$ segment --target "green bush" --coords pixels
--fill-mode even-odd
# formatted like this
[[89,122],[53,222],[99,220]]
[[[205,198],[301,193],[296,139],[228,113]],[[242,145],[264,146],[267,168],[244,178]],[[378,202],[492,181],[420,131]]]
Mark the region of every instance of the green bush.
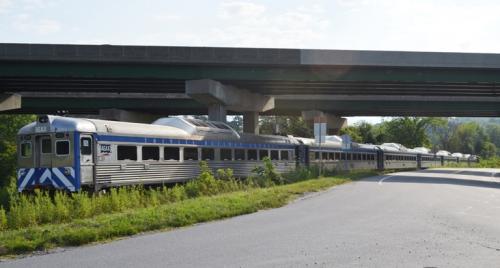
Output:
[[317,166],[313,166],[309,167],[300,167],[296,168],[296,170],[283,174],[284,179],[287,183],[291,183],[312,179],[319,178],[319,167]]
[[34,202],[36,210],[36,217],[37,223],[47,223],[51,222],[55,218],[57,218],[55,205],[52,201],[52,200],[47,191],[40,191],[39,189],[35,190],[34,201]]
[[4,206],[0,206],[0,231],[7,229],[7,218],[6,213],[3,207]]
[[483,168],[500,168],[500,157],[492,157],[494,158],[484,159],[480,159],[480,161],[478,165],[476,166]]
[[83,192],[79,192],[72,195],[73,201],[72,218],[84,218],[92,216],[94,213],[92,202],[95,199],[89,198],[89,197],[87,193]]
[[253,175],[250,176],[249,179],[252,183],[260,187],[270,187],[270,186],[283,184],[285,181],[283,177],[276,170],[270,158],[265,156],[262,161],[263,161],[263,166],[256,166],[252,171]]
[[16,202],[12,202],[8,214],[8,224],[10,228],[18,228],[32,226],[36,225],[37,221],[37,213],[36,208],[33,201],[25,194],[21,194]]
[[70,213],[71,203],[72,205],[71,199],[65,192],[57,191],[56,190],[54,197],[54,204],[55,208],[54,211],[54,216],[53,218],[55,222],[64,222],[69,220],[70,218]]

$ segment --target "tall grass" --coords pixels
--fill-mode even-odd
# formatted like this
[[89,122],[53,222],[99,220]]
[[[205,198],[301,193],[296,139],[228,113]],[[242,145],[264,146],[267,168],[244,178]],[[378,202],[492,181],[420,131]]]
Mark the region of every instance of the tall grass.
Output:
[[[97,216],[105,213],[122,212],[130,209],[154,207],[187,199],[237,191],[256,187],[256,184],[235,179],[231,169],[218,169],[215,175],[205,162],[200,162],[201,173],[198,177],[184,184],[177,184],[172,187],[145,188],[141,186],[133,186],[109,189],[107,193],[94,195],[86,192],[81,192],[70,194],[60,191],[51,194],[47,191],[35,190],[34,194],[26,194],[8,193],[11,195],[7,211],[1,207],[0,211],[0,229],[16,229],[37,226],[50,223],[63,223],[72,221],[76,219],[83,219]],[[264,171],[269,175],[275,171],[268,168]]]

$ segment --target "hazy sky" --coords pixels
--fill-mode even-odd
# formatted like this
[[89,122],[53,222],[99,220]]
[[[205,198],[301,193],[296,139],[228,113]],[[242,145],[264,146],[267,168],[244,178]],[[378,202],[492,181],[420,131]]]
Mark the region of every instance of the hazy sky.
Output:
[[483,52],[500,53],[500,1],[427,0],[336,0],[238,1],[166,1],[65,0],[0,0],[0,42],[61,43],[209,46],[302,48],[428,51]]

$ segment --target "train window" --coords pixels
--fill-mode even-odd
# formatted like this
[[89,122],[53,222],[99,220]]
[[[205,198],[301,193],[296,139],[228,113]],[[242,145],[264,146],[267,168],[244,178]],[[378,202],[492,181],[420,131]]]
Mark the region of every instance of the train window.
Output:
[[66,141],[56,141],[56,155],[69,155],[69,141],[65,140]]
[[159,156],[159,147],[153,146],[143,146],[142,149],[142,160],[154,160],[158,161],[160,157]]
[[52,153],[52,147],[51,140],[49,139],[42,139],[41,142],[41,150],[43,154],[48,154]]
[[136,146],[129,146],[119,145],[121,146],[117,146],[117,160],[137,160],[137,150]]
[[235,160],[245,160],[245,150],[243,149],[235,149],[235,153],[234,151],[235,156]]
[[232,149],[220,149],[220,159],[223,160],[232,160]]
[[347,153],[347,160],[352,160],[352,154],[351,153]]
[[264,157],[268,157],[268,150],[259,150],[259,158],[261,161]]
[[82,137],[80,141],[80,146],[81,154],[84,155],[91,155],[92,153],[92,146],[91,138],[87,137]]
[[283,150],[285,151],[281,151],[281,160],[289,160],[289,156],[288,151]]
[[346,160],[346,153],[341,153],[341,160]]
[[25,142],[21,143],[21,156],[24,157],[31,157],[32,153],[32,147],[31,142]]
[[339,152],[335,152],[335,160],[340,160],[341,156],[340,158],[340,153]]
[[180,158],[179,153],[180,149],[177,147],[164,147],[164,160],[177,160],[177,162]]
[[326,152],[322,152],[322,159],[324,160],[328,160],[328,153]]
[[328,159],[330,160],[334,160],[335,158],[334,157],[334,153],[332,152],[328,154]]
[[248,160],[257,160],[257,150],[251,149],[249,149],[247,153],[248,153]]
[[279,151],[277,150],[271,150],[270,154],[271,160],[279,160]]
[[198,149],[196,148],[191,148],[187,147],[189,148],[184,148],[184,160],[198,160]]
[[202,160],[214,160],[215,158],[215,156],[214,149],[210,148],[202,148]]
[[362,160],[367,160],[367,155],[366,154],[362,154]]
[[315,152],[315,159],[318,160],[320,159],[320,155],[319,152]]

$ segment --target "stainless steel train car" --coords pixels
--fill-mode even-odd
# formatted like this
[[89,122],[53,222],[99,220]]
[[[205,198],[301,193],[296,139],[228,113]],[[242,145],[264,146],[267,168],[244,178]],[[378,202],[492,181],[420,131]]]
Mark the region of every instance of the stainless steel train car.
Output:
[[[331,136],[320,146],[311,139],[292,137],[256,135],[238,133],[224,123],[177,117],[162,118],[150,124],[144,124],[44,115],[38,117],[36,121],[21,128],[18,133],[18,191],[36,188],[54,188],[75,192],[85,187],[95,190],[113,186],[141,184],[159,184],[186,181],[197,176],[199,172],[199,162],[204,159],[211,168],[232,168],[236,177],[246,177],[254,167],[262,164],[263,157],[269,157],[279,172],[293,171],[297,165],[323,164],[327,169],[377,169],[422,168],[442,165],[452,156],[438,156],[428,153],[399,149],[389,144],[379,146],[351,143],[345,145],[339,137]],[[456,156],[454,161],[461,161]]]

